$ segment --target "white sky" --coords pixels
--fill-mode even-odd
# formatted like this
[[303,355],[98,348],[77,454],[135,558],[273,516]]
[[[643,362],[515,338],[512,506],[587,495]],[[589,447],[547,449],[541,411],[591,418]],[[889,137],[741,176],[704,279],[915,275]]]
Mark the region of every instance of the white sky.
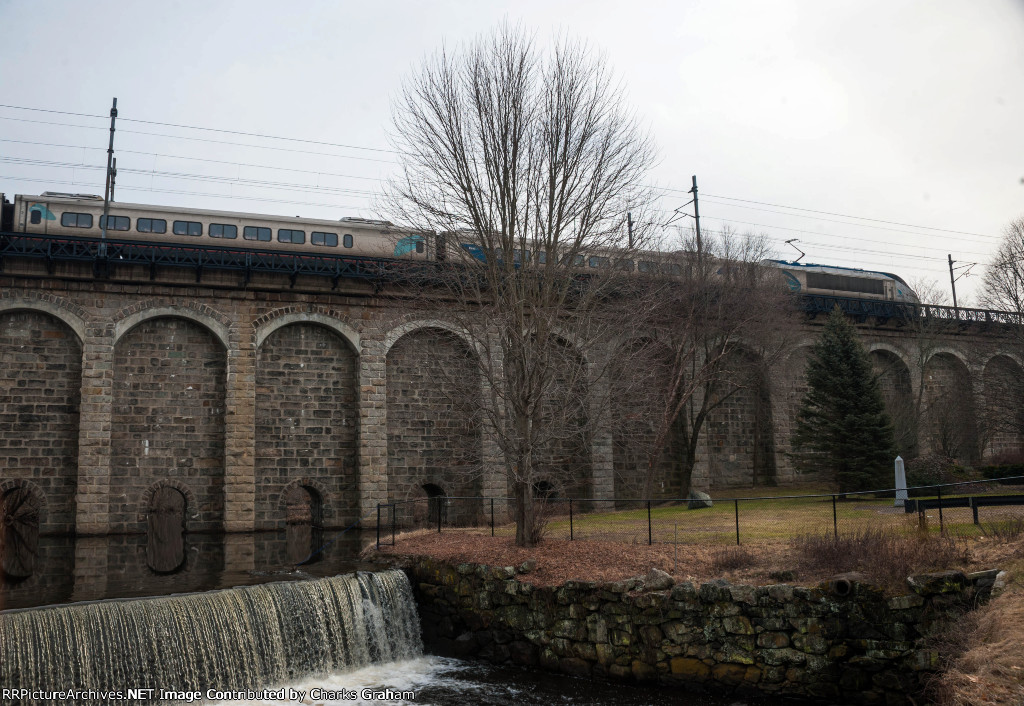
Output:
[[[930,278],[948,293],[947,252],[961,263],[982,262],[956,284],[961,301],[975,290],[1006,223],[1024,214],[1024,0],[833,1],[539,2],[270,2],[265,0],[182,2],[0,0],[0,104],[105,116],[113,96],[118,97],[118,200],[317,217],[373,216],[372,199],[398,157],[389,151],[390,101],[404,76],[444,42],[458,45],[508,19],[534,29],[543,44],[562,30],[603,50],[658,144],[661,158],[650,183],[685,191],[698,175],[702,227],[763,231],[776,242],[779,257],[796,257],[784,240],[797,237],[806,261],[892,271],[909,279]],[[108,120],[0,107],[0,192],[33,194],[47,190],[102,193]],[[371,149],[357,149],[128,122],[128,118],[255,133]],[[690,199],[683,193],[667,193],[662,206],[669,211]],[[260,187],[239,180],[274,182]]]

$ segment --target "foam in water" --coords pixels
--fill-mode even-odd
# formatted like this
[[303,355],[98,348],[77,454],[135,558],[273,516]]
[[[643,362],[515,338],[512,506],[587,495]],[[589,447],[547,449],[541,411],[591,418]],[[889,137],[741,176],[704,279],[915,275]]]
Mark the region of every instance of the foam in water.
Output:
[[[50,696],[20,699],[20,703],[59,703],[104,704],[137,702],[125,693],[128,689],[153,689],[157,699],[163,691],[183,692],[256,689],[312,675],[326,675],[384,661],[405,660],[422,655],[419,623],[407,578],[400,570],[342,576],[311,581],[266,584],[198,594],[53,607],[0,614],[0,688],[48,692],[73,690],[86,693],[73,698]],[[19,699],[4,698],[3,704],[17,704]]]

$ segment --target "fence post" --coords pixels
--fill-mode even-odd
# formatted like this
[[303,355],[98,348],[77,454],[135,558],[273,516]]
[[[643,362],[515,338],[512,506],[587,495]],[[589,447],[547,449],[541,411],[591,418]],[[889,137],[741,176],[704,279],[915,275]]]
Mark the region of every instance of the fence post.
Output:
[[381,505],[379,502],[377,505],[377,512],[376,535],[376,547],[379,551],[380,545],[380,540],[381,518]]
[[838,539],[837,518],[836,500],[836,496],[834,493],[832,496],[833,515],[834,531],[834,535],[836,539]]
[[651,517],[651,501],[647,499],[648,531],[649,529],[649,545],[653,544],[652,524]]
[[491,527],[491,536],[494,537],[495,535],[495,529],[494,506],[494,500],[493,496],[490,500],[490,505]]
[[737,545],[740,546],[740,529],[739,522],[738,503],[738,499],[734,499],[735,511],[736,540]]
[[569,508],[570,530],[570,541],[573,541],[574,537],[573,518],[573,500],[570,496],[569,501]]
[[940,535],[944,535],[943,511],[941,490],[942,486],[941,485],[937,487],[938,497],[938,505],[940,521]]

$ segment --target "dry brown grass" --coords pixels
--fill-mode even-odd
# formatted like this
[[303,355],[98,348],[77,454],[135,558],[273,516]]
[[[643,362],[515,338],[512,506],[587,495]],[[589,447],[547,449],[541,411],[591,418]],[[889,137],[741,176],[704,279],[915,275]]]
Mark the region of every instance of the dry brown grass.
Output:
[[[1018,555],[1024,559],[1024,538],[1005,542],[982,538],[959,540],[905,538],[907,545],[901,551],[899,538],[880,538],[876,544],[864,543],[855,551],[846,544],[836,545],[841,554],[844,550],[857,561],[829,562],[801,550],[796,542],[763,542],[744,546],[655,544],[586,540],[569,541],[549,539],[532,549],[516,547],[511,537],[492,537],[470,532],[446,532],[418,531],[398,535],[395,547],[381,547],[384,554],[428,556],[452,562],[466,562],[497,566],[516,566],[529,559],[537,560],[536,569],[521,578],[536,585],[556,585],[568,580],[617,581],[646,573],[652,567],[666,571],[680,580],[706,581],[715,578],[725,578],[733,582],[763,585],[779,582],[771,574],[791,570],[798,585],[814,585],[838,573],[855,570],[867,573],[894,594],[907,590],[903,578],[911,573],[952,568],[970,571],[1004,566]],[[879,557],[885,552],[898,554],[891,560],[882,561]]]
[[[937,702],[943,706],[1001,706],[1009,704],[1024,705],[1024,644],[1021,639],[1024,629],[1024,588],[1019,581],[985,606],[965,617],[955,636],[947,636],[947,646],[953,649],[954,655],[947,668],[930,686]],[[1024,568],[1024,561],[1016,565],[1017,576]]]

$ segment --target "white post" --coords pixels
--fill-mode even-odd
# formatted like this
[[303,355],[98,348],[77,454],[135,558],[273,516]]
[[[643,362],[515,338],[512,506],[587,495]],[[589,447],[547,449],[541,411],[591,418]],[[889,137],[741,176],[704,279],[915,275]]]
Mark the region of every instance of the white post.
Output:
[[903,459],[898,455],[895,460],[895,485],[896,491],[894,505],[896,507],[903,507],[905,501],[908,497],[907,490],[907,484],[904,463]]

